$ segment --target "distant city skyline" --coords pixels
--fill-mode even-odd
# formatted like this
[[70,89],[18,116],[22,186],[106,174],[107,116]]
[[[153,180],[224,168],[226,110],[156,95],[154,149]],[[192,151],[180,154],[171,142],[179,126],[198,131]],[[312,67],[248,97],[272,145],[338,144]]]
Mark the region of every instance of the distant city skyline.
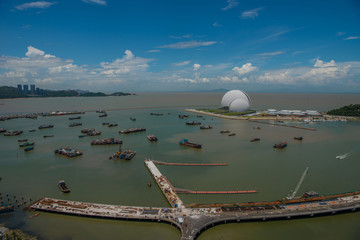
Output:
[[2,0],[0,4],[0,85],[15,86],[19,84],[40,85],[45,89],[61,90],[66,89],[77,89],[107,92],[125,91],[132,92],[155,91],[203,91],[215,89],[239,89],[250,92],[319,92],[360,93],[360,2],[355,0],[335,1],[287,1],[283,0],[265,1],[250,1],[230,0],[208,1],[203,0],[191,1],[136,0],[132,1],[98,0],[33,1],[17,0]]

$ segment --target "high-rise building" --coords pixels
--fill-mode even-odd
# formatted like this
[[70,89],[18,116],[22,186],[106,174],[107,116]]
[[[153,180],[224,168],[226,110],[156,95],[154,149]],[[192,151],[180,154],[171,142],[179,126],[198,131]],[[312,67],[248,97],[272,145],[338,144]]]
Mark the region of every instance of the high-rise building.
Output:
[[36,88],[36,95],[40,95],[40,88]]
[[24,94],[28,94],[29,93],[29,89],[27,84],[26,86],[24,83],[23,88]]
[[22,85],[20,84],[17,85],[18,89],[18,92],[22,92]]
[[33,95],[35,94],[35,84],[31,84],[30,87],[32,96]]

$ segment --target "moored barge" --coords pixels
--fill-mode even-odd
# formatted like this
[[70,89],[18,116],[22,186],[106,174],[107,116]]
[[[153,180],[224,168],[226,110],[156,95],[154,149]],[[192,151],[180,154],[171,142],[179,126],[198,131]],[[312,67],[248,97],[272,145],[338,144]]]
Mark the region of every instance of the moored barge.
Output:
[[66,148],[61,148],[54,150],[55,154],[58,154],[63,155],[69,157],[74,157],[78,156],[83,155],[82,151],[77,150],[69,148],[70,147],[64,147]]
[[50,124],[49,124],[47,125],[41,125],[37,128],[40,129],[52,128],[55,126]]
[[64,180],[60,180],[58,183],[58,185],[60,189],[63,193],[69,193],[70,191],[69,187],[67,186]]
[[187,140],[189,139],[184,139],[180,141],[179,144],[185,146],[195,148],[201,149],[202,147],[202,145],[200,144],[192,143]]
[[146,128],[132,128],[130,129],[120,130],[119,133],[127,134],[128,133],[133,133],[137,132],[146,131]]
[[120,140],[113,138],[107,138],[105,139],[97,139],[92,141],[91,144],[92,145],[106,145],[121,144],[123,143],[122,140]]

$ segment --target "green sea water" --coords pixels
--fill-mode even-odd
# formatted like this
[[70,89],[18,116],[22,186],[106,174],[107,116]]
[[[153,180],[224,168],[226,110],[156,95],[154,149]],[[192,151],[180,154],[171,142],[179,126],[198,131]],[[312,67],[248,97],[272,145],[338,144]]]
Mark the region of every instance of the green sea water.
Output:
[[[0,136],[1,157],[0,162],[0,191],[4,203],[16,204],[15,199],[35,200],[46,197],[108,204],[169,207],[169,205],[144,165],[145,158],[168,162],[230,163],[228,167],[197,167],[159,166],[160,171],[178,188],[197,190],[257,190],[258,194],[246,195],[179,195],[185,204],[196,203],[226,203],[250,201],[276,200],[287,196],[296,185],[305,169],[309,166],[309,171],[297,195],[307,190],[313,190],[323,194],[346,192],[360,189],[360,122],[327,122],[306,124],[290,123],[295,125],[316,128],[317,132],[206,116],[198,117],[194,114],[183,112],[185,108],[207,108],[219,107],[222,93],[140,93],[136,96],[116,97],[27,99],[0,100],[0,114],[7,114],[56,111],[87,111],[80,120],[68,120],[69,116],[39,117],[35,120],[27,119],[16,119],[0,122],[0,128],[25,131],[22,135],[11,137]],[[93,219],[44,213],[33,219],[28,218],[35,213],[20,209],[11,214],[0,216],[0,222],[36,235],[43,239],[180,239],[180,234],[177,229],[166,224]],[[231,224],[221,225],[205,231],[198,239],[307,239],[360,239],[360,212],[335,216],[289,221]],[[266,109],[270,108],[325,111],[352,103],[360,103],[360,94],[278,94],[252,93],[252,109]],[[113,137],[123,140],[122,148],[135,150],[137,154],[131,161],[107,159],[116,152],[119,146],[90,146],[93,139]],[[67,146],[84,151],[84,156],[69,159],[54,154],[54,149]],[[25,153],[18,145],[17,140],[25,138],[35,142],[35,150]],[[94,128],[102,131],[101,136],[78,138],[82,128]],[[204,145],[201,150],[181,147],[178,143],[183,138]],[[212,130],[200,130],[198,126],[185,126],[187,120],[200,121],[204,124],[213,126]],[[117,131],[134,127],[146,127],[146,132],[122,135]],[[57,181],[64,179],[71,189],[71,193],[65,195],[58,190]],[[283,150],[272,149],[272,145],[280,141],[288,141],[288,147]],[[146,134],[155,134],[160,140],[156,143],[149,143],[146,138]],[[107,118],[99,118],[95,110],[110,110]],[[53,124],[55,128],[38,130],[40,124]],[[237,133],[232,137],[220,134],[221,129]],[[118,123],[117,127],[112,128],[102,125],[103,122]],[[179,119],[178,114],[191,114],[188,120]],[[69,122],[82,122],[82,126],[68,127]],[[348,158],[340,160],[334,157],[349,152]],[[303,142],[293,140],[293,136],[303,136]],[[249,142],[254,137],[262,138],[260,142]],[[153,181],[153,187],[147,187],[147,181]],[[163,113],[161,117],[149,113]],[[50,138],[43,138],[44,135],[55,135]],[[137,121],[131,121],[129,117],[135,117]],[[260,130],[252,128],[260,126]],[[35,132],[28,131],[36,128]]]

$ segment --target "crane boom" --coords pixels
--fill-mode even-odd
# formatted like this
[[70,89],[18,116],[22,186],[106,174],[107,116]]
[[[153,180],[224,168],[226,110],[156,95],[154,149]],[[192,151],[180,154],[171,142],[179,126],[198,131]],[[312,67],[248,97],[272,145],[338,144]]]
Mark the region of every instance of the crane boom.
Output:
[[295,196],[302,183],[303,182],[306,175],[308,171],[309,167],[308,166],[302,175],[295,189],[291,195],[291,196],[288,197],[288,199],[293,199]]

